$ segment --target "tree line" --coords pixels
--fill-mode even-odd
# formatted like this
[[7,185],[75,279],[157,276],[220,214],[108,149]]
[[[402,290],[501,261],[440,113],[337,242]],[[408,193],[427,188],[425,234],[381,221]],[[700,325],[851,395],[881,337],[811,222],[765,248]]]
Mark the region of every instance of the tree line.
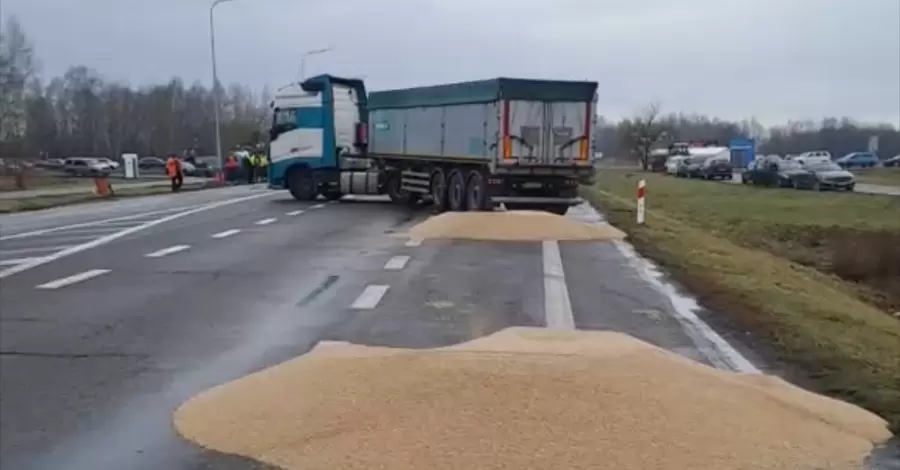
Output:
[[[193,148],[200,155],[214,154],[213,91],[199,82],[188,86],[176,77],[165,84],[135,88],[123,83],[107,80],[94,70],[84,66],[72,66],[63,76],[43,80],[38,73],[36,53],[18,21],[12,16],[0,33],[0,158],[51,156],[117,156],[123,153],[160,156]],[[862,124],[847,118],[825,118],[819,122],[799,121],[768,128],[752,118],[737,122],[693,114],[663,112],[658,104],[651,104],[631,117],[616,122],[599,117],[595,132],[596,150],[615,158],[645,160],[651,149],[671,142],[691,140],[716,140],[725,145],[733,138],[754,137],[759,143],[758,153],[799,153],[810,150],[827,150],[837,156],[867,148],[870,137],[877,135],[882,158],[900,154],[900,131],[890,124]],[[266,112],[270,98],[267,91],[256,93],[246,86],[220,87],[220,113],[223,149],[256,143],[266,122]]]
[[[95,70],[82,65],[72,66],[61,76],[44,80],[39,76],[35,51],[16,18],[11,16],[0,32],[0,158],[21,158],[81,156],[117,156],[123,153],[160,156],[193,148],[199,155],[215,154],[214,99],[212,89],[200,83],[186,84],[177,77],[164,84],[135,88],[123,83],[107,80]],[[256,143],[266,119],[269,98],[266,91],[256,93],[246,86],[232,85],[219,90],[222,145],[224,150]]]

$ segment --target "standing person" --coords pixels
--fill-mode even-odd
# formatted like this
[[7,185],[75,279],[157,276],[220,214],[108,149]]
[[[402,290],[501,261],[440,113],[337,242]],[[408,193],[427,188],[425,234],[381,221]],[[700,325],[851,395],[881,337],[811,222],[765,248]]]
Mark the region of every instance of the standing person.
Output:
[[229,155],[226,161],[224,170],[225,172],[225,180],[229,183],[238,183],[238,172],[239,166],[237,161],[234,155]]
[[259,168],[259,177],[262,182],[267,182],[267,177],[268,161],[265,155],[258,154]]
[[247,155],[242,158],[242,164],[244,169],[246,173],[247,181],[248,184],[253,184],[254,180],[254,165],[251,156]]
[[183,175],[181,163],[174,154],[170,154],[166,162],[166,169],[167,175],[170,179],[171,183],[172,191],[175,192],[179,191],[183,183]]

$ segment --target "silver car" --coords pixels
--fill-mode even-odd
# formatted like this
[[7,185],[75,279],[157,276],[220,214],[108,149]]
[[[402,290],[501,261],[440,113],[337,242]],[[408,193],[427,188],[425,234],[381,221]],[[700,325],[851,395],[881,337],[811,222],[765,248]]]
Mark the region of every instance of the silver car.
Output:
[[96,160],[88,158],[69,158],[65,160],[63,169],[65,173],[74,176],[80,176],[95,177],[108,176],[111,171],[111,167],[108,165]]

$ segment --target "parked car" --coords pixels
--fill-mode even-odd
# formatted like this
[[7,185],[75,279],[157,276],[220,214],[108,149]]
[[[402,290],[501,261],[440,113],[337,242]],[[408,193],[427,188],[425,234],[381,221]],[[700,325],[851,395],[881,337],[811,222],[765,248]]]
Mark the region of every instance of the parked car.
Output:
[[883,161],[882,164],[885,167],[900,167],[900,154],[890,158]]
[[832,162],[832,155],[827,151],[818,150],[820,151],[815,151],[805,152],[800,155],[788,157],[789,160],[794,160],[803,165],[815,163]]
[[676,171],[676,176],[681,177],[694,178],[698,178],[702,177],[702,168],[705,161],[713,157],[707,156],[690,156],[681,161]]
[[852,152],[836,160],[836,163],[842,168],[871,168],[877,166],[881,163],[878,157],[874,153],[868,152]]
[[668,158],[665,164],[666,173],[669,174],[675,175],[680,164],[687,157],[679,155],[677,156],[673,156]]
[[120,166],[119,162],[112,160],[113,159],[102,157],[104,158],[96,158],[92,159],[95,160],[101,163],[103,163],[107,165],[112,169],[114,170],[119,168]]
[[855,186],[855,178],[853,174],[843,169],[837,164],[833,162],[826,162],[804,166],[813,176],[799,181],[795,179],[793,182],[794,188],[806,188],[815,190],[832,189],[853,191]]
[[56,158],[51,159],[47,159],[39,160],[34,165],[40,168],[51,169],[62,169],[65,164],[65,160]]
[[165,169],[165,160],[157,157],[143,157],[138,160],[138,165],[139,169],[148,170],[154,169],[163,170]]
[[795,160],[783,160],[779,158],[762,157],[750,163],[741,173],[741,180],[743,184],[750,184],[775,187],[788,187],[792,186],[792,179],[800,175],[807,175],[812,172]]
[[733,167],[729,156],[714,156],[706,159],[703,163],[700,170],[700,177],[708,180],[719,179],[733,179]]
[[86,176],[93,177],[108,176],[111,170],[109,166],[101,162],[88,158],[70,158],[65,160],[64,165],[64,172],[73,176]]

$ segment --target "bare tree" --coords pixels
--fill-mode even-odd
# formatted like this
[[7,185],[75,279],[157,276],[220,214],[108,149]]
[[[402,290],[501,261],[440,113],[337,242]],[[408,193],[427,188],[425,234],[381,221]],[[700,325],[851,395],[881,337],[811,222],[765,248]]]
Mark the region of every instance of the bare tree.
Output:
[[660,117],[660,105],[654,102],[647,105],[637,116],[623,121],[619,133],[629,150],[638,160],[643,170],[647,171],[650,167],[650,156],[652,148],[663,138],[667,135],[666,126]]
[[25,135],[27,119],[26,88],[35,71],[36,66],[32,47],[16,17],[10,16],[0,36],[0,141],[7,144],[13,142],[18,143]]

